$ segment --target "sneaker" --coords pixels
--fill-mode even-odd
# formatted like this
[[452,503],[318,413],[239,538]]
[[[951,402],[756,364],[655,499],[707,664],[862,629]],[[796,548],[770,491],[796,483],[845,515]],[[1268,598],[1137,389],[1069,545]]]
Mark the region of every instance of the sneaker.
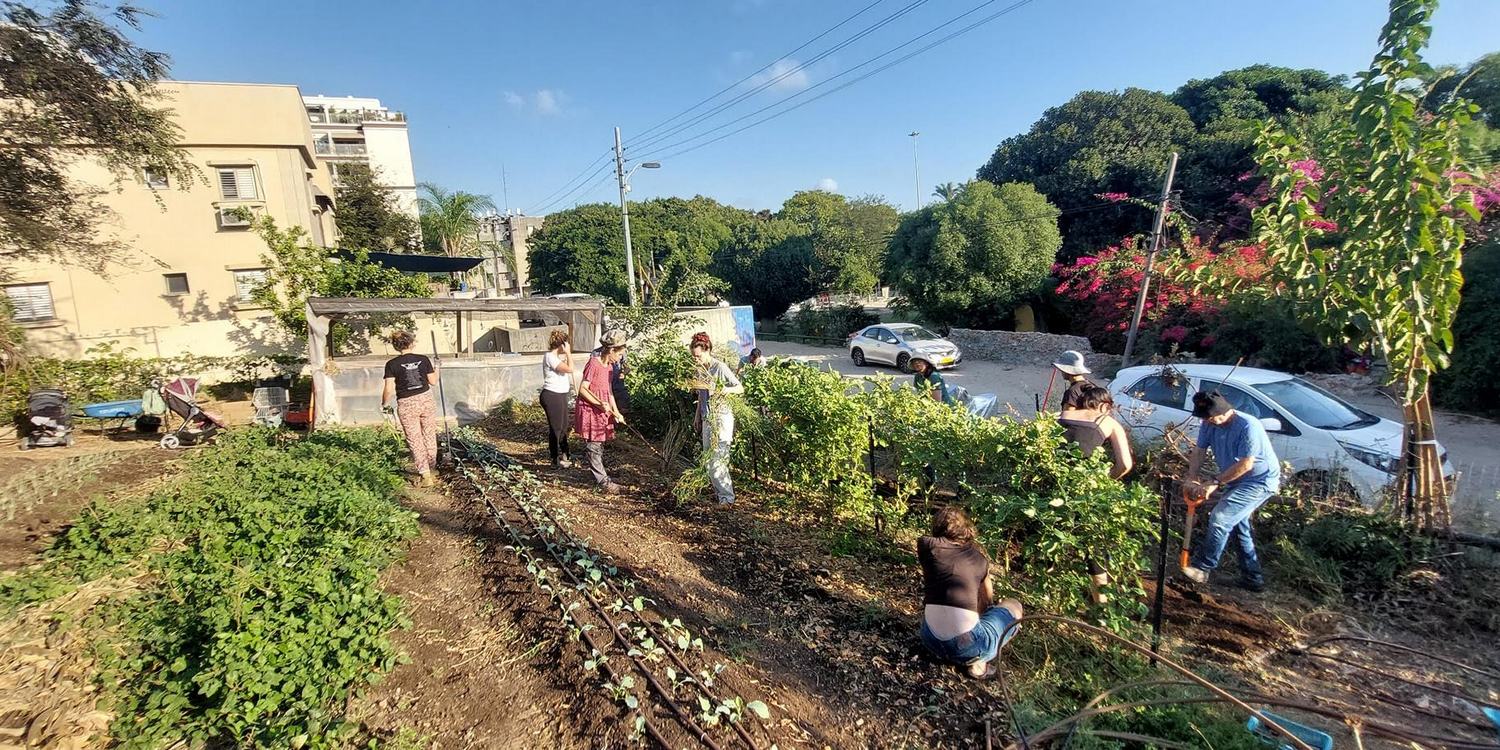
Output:
[[1264,581],[1241,578],[1238,582],[1239,587],[1253,593],[1261,593],[1265,591],[1266,587]]
[[1182,575],[1192,581],[1200,584],[1207,583],[1209,576],[1209,572],[1194,566],[1191,565],[1181,568]]
[[565,469],[571,468],[574,465],[570,458],[566,456],[562,456],[555,462],[558,467]]

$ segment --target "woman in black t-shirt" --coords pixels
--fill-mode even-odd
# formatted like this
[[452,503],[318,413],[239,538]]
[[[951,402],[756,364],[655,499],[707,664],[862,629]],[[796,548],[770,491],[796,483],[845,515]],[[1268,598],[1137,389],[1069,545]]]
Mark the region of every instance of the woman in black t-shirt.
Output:
[[1010,598],[994,605],[993,585],[988,573],[989,561],[978,541],[974,525],[962,509],[949,506],[938,510],[934,517],[931,536],[919,538],[918,553],[924,584],[924,611],[919,635],[928,649],[939,659],[963,667],[966,674],[977,679],[989,679],[997,671],[990,663],[997,655],[999,647],[1016,632],[1011,625],[1022,617],[1023,611],[1019,601]]
[[430,486],[433,481],[431,471],[437,460],[437,423],[434,404],[430,390],[437,383],[438,375],[430,359],[426,356],[414,353],[415,337],[411,331],[396,331],[390,338],[391,345],[400,353],[387,362],[384,369],[382,405],[385,410],[394,406],[400,427],[413,459],[414,470],[420,475],[423,486]]

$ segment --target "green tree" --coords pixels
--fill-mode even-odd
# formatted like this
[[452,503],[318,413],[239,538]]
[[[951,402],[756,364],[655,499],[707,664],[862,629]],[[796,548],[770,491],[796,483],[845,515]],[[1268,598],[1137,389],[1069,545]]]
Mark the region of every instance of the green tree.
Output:
[[419,188],[418,206],[424,241],[438,249],[445,255],[452,256],[477,246],[477,235],[479,216],[488,213],[493,213],[498,210],[490,197],[461,191],[449,191],[432,183],[420,183]]
[[417,247],[421,231],[418,222],[399,207],[392,191],[378,182],[373,169],[360,163],[341,166],[336,194],[336,217],[340,246],[350,249],[403,252]]
[[967,184],[955,200],[904,215],[890,247],[887,272],[900,294],[928,320],[937,324],[989,328],[1007,325],[1017,303],[1036,291],[1052,266],[1061,241],[1056,208],[1032,186],[1022,183],[1008,183],[997,186],[976,180]]
[[801,224],[808,228],[813,253],[812,282],[817,292],[868,293],[881,282],[886,246],[899,221],[899,211],[877,196],[865,196],[851,200],[829,191],[811,190],[797,192],[785,202],[775,217]]
[[765,319],[778,318],[793,304],[811,297],[819,292],[811,277],[814,261],[810,232],[806,226],[786,219],[757,220],[738,225],[731,240],[716,257],[711,270],[729,284],[731,301],[752,305],[758,317]]
[[42,260],[79,263],[97,269],[127,250],[98,227],[106,211],[99,199],[103,188],[81,184],[68,175],[71,168],[86,161],[103,165],[118,183],[140,180],[142,170],[149,166],[182,183],[202,177],[177,145],[181,137],[168,109],[157,106],[162,97],[156,85],[168,73],[168,57],[136,46],[120,27],[137,30],[144,12],[128,4],[110,8],[106,19],[90,0],[65,0],[45,3],[51,10],[37,10],[38,3],[0,2],[0,253],[12,260]]
[[977,178],[995,184],[1028,182],[1064,210],[1079,210],[1060,219],[1063,236],[1062,258],[1068,260],[1148,229],[1152,216],[1127,202],[1098,209],[1100,193],[1124,193],[1141,198],[1158,194],[1170,152],[1182,150],[1195,136],[1195,125],[1186,111],[1161,93],[1131,87],[1123,92],[1083,91],[1061,106],[1048,109],[1027,133],[1008,138],[1000,144],[989,161],[977,171]]
[[1437,110],[1442,103],[1452,98],[1455,93],[1477,105],[1480,110],[1476,118],[1492,128],[1500,129],[1500,52],[1491,52],[1461,69],[1450,65],[1435,69],[1422,75],[1422,80],[1429,90],[1424,100],[1424,106],[1430,110]]
[[533,290],[541,294],[576,292],[598,295],[622,304],[628,301],[620,211],[617,205],[594,202],[548,215],[545,225],[530,238],[528,256]]
[[[336,260],[328,249],[311,244],[304,229],[298,225],[283,230],[267,215],[254,220],[254,229],[267,245],[267,252],[261,257],[267,268],[265,281],[252,291],[252,298],[269,310],[282,328],[299,340],[307,335],[306,301],[309,297],[422,298],[431,296],[428,284],[423,276],[410,275],[369,262],[364,249],[351,249],[352,257]],[[407,320],[406,315],[371,318],[371,325],[388,325]],[[347,327],[335,328],[336,347],[348,339]]]
[[958,195],[961,188],[959,184],[952,182],[945,182],[937,186],[933,192],[934,196],[945,202],[954,200]]
[[1404,454],[1413,457],[1411,482],[1397,481],[1399,493],[1426,526],[1447,524],[1448,514],[1429,396],[1430,375],[1449,364],[1463,276],[1460,271],[1465,235],[1461,214],[1478,217],[1460,148],[1461,128],[1470,119],[1471,104],[1450,99],[1431,112],[1423,111],[1421,79],[1431,71],[1420,59],[1431,33],[1430,20],[1437,0],[1390,0],[1390,18],[1381,32],[1381,47],[1369,70],[1356,75],[1355,95],[1332,124],[1316,127],[1306,139],[1272,121],[1257,139],[1257,160],[1270,188],[1270,201],[1254,213],[1257,236],[1271,259],[1270,288],[1290,301],[1296,314],[1331,342],[1373,352],[1390,363],[1391,380],[1401,383],[1406,419]]

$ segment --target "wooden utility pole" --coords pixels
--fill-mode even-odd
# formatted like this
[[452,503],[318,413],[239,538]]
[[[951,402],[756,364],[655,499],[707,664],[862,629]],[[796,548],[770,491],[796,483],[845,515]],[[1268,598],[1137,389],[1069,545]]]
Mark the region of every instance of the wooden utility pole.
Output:
[[1156,255],[1159,251],[1163,235],[1166,215],[1169,209],[1169,202],[1179,155],[1175,151],[1171,155],[1154,223],[1149,249],[1146,257],[1143,275],[1122,358],[1121,368],[1130,366],[1135,345],[1149,290],[1151,275]]

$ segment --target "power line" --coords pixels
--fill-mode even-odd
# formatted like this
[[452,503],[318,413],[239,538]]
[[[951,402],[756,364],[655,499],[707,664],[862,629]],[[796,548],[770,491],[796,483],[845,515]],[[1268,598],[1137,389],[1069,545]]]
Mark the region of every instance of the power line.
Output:
[[[561,193],[574,183],[592,170],[602,161],[606,159],[611,155],[612,151],[607,149],[603,154],[587,166],[577,175],[555,191],[538,201],[538,204],[544,209],[557,202],[553,198]],[[530,211],[531,215],[540,215],[542,211]]]
[[612,170],[613,164],[606,163],[601,165],[572,188],[537,209],[533,215],[544,215],[549,210],[558,205],[565,205],[570,198],[586,188],[593,189],[592,181],[596,180],[598,176]]
[[835,31],[885,0],[875,0],[836,24],[813,37],[796,48],[773,59],[765,65],[704,99],[662,121],[655,124],[641,132],[637,137],[644,138],[663,126],[734,89],[758,75],[772,68],[778,61],[789,58],[820,39]]
[[[1019,0],[1011,5],[932,42],[918,49],[834,88],[710,140],[677,151],[660,158],[664,160],[679,156],[720,141],[781,116],[849,87],[981,26],[1021,8],[1036,0]],[[652,156],[662,151],[689,143],[785,103],[904,48],[998,1],[989,0],[908,41],[802,91],[755,111],[675,143],[660,147]]]
[[678,134],[740,102],[773,86],[791,76],[804,71],[810,66],[826,58],[915,10],[930,0],[914,0],[905,6],[856,33],[843,41],[786,71],[701,114],[678,126],[638,143],[632,143],[628,148],[639,149],[651,148],[654,144]]

